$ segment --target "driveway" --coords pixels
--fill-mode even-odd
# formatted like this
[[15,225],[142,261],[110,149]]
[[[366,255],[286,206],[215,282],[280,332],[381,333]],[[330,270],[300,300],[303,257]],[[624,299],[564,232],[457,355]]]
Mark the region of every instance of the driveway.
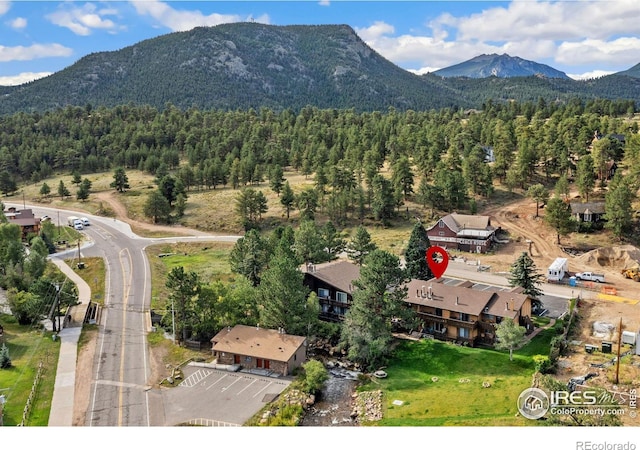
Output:
[[234,372],[195,366],[188,366],[183,369],[185,378],[177,387],[166,389],[162,391],[165,417],[165,426],[172,426],[187,423],[198,425],[221,426],[240,426],[253,416],[266,404],[274,399],[291,383],[291,379],[283,377],[276,378],[240,372]]

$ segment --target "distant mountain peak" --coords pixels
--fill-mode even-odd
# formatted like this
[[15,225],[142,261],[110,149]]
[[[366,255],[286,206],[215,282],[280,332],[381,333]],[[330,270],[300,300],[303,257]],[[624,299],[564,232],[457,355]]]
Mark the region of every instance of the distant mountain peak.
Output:
[[483,54],[461,63],[434,72],[435,75],[446,77],[454,77],[485,78],[493,76],[501,78],[535,76],[549,78],[555,78],[570,79],[565,73],[547,65],[504,54],[501,55],[495,54]]

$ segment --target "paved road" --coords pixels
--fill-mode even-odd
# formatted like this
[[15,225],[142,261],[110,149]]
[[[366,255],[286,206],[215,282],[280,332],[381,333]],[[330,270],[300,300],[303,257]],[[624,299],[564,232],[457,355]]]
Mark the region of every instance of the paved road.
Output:
[[[91,242],[82,246],[80,251],[81,257],[98,256],[106,260],[106,279],[105,309],[101,319],[89,410],[86,419],[86,426],[138,426],[165,425],[162,410],[162,397],[150,395],[149,377],[150,373],[146,335],[150,328],[149,308],[151,293],[151,285],[149,264],[144,249],[149,245],[162,242],[217,241],[234,242],[239,236],[208,236],[144,239],[134,234],[128,224],[118,220],[69,211],[58,210],[37,205],[28,205],[37,216],[48,215],[57,223],[64,225],[70,215],[87,217],[92,224],[83,230]],[[70,248],[67,253],[69,257],[78,257],[78,248]]]

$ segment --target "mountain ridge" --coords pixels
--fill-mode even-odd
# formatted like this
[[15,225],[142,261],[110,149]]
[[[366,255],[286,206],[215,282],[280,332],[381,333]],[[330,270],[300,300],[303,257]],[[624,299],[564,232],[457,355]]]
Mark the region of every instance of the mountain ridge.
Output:
[[[389,108],[423,110],[446,108],[478,108],[489,99],[496,101],[567,101],[575,97],[586,99],[629,99],[640,103],[640,64],[622,74],[581,81],[564,78],[550,78],[545,75],[477,78],[440,76],[436,73],[418,75],[401,68],[383,57],[370,47],[347,25],[298,25],[278,26],[247,22],[240,22],[171,33],[145,40],[119,50],[91,53],[66,68],[47,77],[18,86],[0,87],[0,114],[43,111],[69,106],[101,105],[109,107],[128,103],[149,105],[158,108],[171,104],[182,109],[192,108],[225,110],[259,108],[299,110],[306,106],[331,109],[354,109],[360,111],[385,111]],[[512,62],[526,61],[516,57],[509,57]]]
[[503,78],[511,77],[534,76],[542,76],[548,78],[554,78],[569,79],[567,74],[550,66],[507,54],[499,55],[495,54],[483,54],[458,64],[441,69],[434,72],[435,75],[446,77],[455,77],[484,78],[492,76]]

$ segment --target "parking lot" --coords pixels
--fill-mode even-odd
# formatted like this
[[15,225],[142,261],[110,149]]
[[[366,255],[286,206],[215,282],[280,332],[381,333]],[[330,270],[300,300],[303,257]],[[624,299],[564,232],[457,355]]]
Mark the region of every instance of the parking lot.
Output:
[[183,369],[185,378],[177,387],[163,390],[163,400],[166,426],[171,426],[188,423],[196,425],[223,426],[240,426],[253,416],[267,403],[275,398],[290,384],[291,380],[283,377],[276,378],[240,372],[230,372],[222,370],[193,366],[188,366]]

